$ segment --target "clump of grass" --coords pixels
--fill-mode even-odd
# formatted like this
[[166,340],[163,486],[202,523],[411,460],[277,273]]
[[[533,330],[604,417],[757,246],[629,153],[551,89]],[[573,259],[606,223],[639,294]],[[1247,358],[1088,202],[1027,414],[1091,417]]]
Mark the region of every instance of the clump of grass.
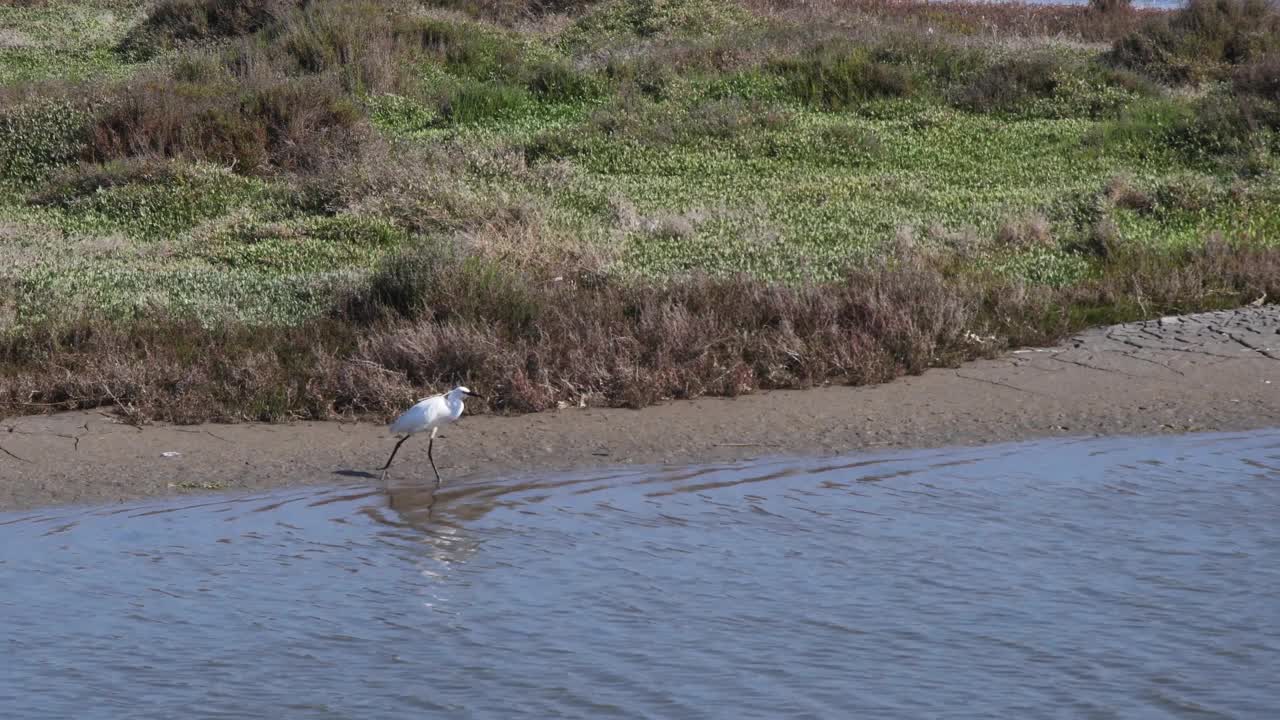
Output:
[[1142,211],[1150,210],[1154,207],[1155,201],[1150,194],[1138,186],[1134,178],[1126,173],[1114,177],[1108,181],[1104,191],[1105,196],[1117,207],[1131,210]]
[[492,119],[498,119],[511,116],[529,104],[529,97],[523,88],[512,84],[464,81],[440,92],[435,99],[438,116],[447,123],[461,125],[480,123]]
[[499,326],[515,337],[530,331],[546,306],[529,278],[491,260],[476,256],[463,257],[437,245],[429,246],[392,257],[371,277],[367,285],[343,300],[340,312],[367,323],[390,312],[409,320],[433,323],[446,323],[459,321],[489,323]]
[[1212,177],[1196,173],[1186,173],[1163,179],[1154,189],[1153,200],[1155,206],[1164,210],[1191,213],[1204,211],[1217,204],[1226,192]]
[[1001,223],[996,233],[995,240],[998,247],[1016,251],[1031,249],[1045,249],[1052,248],[1056,245],[1049,220],[1041,213],[1030,213],[1019,217],[1011,218]]
[[547,59],[532,65],[527,72],[526,85],[530,92],[542,99],[552,102],[580,102],[596,96],[599,92],[599,87],[593,78],[575,68],[568,62],[562,59]]

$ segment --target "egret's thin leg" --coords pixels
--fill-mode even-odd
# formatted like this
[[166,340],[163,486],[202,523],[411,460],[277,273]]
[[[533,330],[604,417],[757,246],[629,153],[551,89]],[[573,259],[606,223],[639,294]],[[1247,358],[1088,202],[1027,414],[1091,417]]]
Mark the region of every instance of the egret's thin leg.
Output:
[[432,453],[434,438],[438,428],[433,428],[431,436],[429,440],[428,453],[428,457],[436,478],[436,489],[439,489],[441,482],[441,477],[435,465]]
[[396,453],[397,453],[401,446],[412,435],[407,435],[399,441],[395,446],[386,464],[380,469],[384,473],[390,466]]

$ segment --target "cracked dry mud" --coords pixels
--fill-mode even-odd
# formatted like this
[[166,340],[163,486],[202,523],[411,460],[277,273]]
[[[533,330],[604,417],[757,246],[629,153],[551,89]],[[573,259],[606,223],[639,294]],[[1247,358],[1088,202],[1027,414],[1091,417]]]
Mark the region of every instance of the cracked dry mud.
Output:
[[[1265,306],[1149,321],[1087,331],[1054,348],[1024,349],[954,369],[938,369],[883,385],[763,393],[734,399],[705,398],[634,410],[586,408],[514,417],[469,416],[443,433],[434,453],[449,486],[480,477],[515,476],[615,464],[708,462],[787,454],[846,454],[875,449],[985,443],[1051,436],[1080,436],[1253,429],[1280,424],[1280,306]],[[128,426],[101,412],[78,412],[0,421],[0,512],[49,504],[120,501],[142,497],[223,489],[246,489],[312,482],[336,484],[374,479],[394,441],[380,424],[311,422],[284,425]],[[396,483],[431,482],[425,442],[408,441],[389,476]]]

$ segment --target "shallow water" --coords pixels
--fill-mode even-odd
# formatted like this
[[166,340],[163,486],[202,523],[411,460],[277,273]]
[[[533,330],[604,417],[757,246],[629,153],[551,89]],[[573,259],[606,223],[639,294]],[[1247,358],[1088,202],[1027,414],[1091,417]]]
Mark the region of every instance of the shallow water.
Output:
[[429,488],[348,487],[195,498],[166,503],[0,515],[0,707],[5,718],[194,718],[623,717],[1274,718],[1280,697],[1280,432],[1135,440],[1090,440],[593,474],[448,485],[432,506]]

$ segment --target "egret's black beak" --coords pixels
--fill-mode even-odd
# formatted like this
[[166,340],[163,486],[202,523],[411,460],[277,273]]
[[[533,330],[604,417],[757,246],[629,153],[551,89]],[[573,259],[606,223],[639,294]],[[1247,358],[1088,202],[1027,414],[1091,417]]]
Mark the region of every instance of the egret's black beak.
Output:
[[465,394],[469,396],[477,398],[481,400],[485,400],[487,399],[483,396],[473,392],[467,391]]

